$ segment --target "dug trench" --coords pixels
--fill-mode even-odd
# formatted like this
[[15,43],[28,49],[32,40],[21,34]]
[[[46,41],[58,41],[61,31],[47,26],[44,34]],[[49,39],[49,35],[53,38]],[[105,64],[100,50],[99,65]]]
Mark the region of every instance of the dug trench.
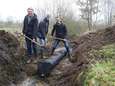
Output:
[[[82,79],[80,79],[80,74],[87,69],[89,62],[90,64],[89,56],[89,52],[93,49],[99,49],[103,46],[110,44],[113,44],[115,41],[115,26],[112,27],[110,27],[93,32],[90,32],[86,34],[84,34],[76,38],[73,42],[75,44],[73,50],[72,55],[74,63],[71,63],[67,60],[66,59],[60,62],[60,64],[56,66],[56,68],[52,71],[51,75],[47,78],[47,85],[46,84],[45,80],[42,85],[41,84],[39,85],[42,81],[41,82],[39,81],[35,82],[40,86],[82,86]],[[4,31],[0,31],[0,86],[9,86],[9,84],[15,84],[13,85],[18,84],[25,80],[28,77],[32,77],[32,74],[34,74],[36,70],[36,65],[31,64],[27,65],[23,64],[25,63],[25,58],[27,58],[23,55],[25,55],[24,50],[20,48],[19,42],[15,36],[9,33]],[[77,77],[79,79],[74,79]],[[34,86],[33,84],[32,86]]]

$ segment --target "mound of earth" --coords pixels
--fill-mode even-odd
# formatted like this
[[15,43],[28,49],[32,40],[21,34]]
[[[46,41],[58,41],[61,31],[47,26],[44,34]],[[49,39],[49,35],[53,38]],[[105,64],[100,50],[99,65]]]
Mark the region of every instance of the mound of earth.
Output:
[[74,56],[76,60],[75,61],[79,62],[77,61],[81,62],[82,60],[86,60],[86,59],[88,56],[88,52],[93,49],[99,49],[103,46],[110,44],[115,43],[115,26],[111,27],[110,27],[100,30],[99,30],[95,32],[91,32],[87,34],[85,34],[81,36],[75,40],[75,44],[76,44],[74,52]]
[[15,36],[11,34],[2,30],[0,32],[0,86],[10,86],[10,84],[14,84],[23,79],[25,74],[23,74],[22,69],[21,57],[18,51],[19,51],[19,42],[16,37],[13,37]]
[[[54,84],[51,86],[82,86],[82,79],[81,81],[80,77],[82,73],[82,72],[86,70],[91,59],[88,58],[90,57],[89,53],[92,49],[96,50],[101,48],[101,47],[106,45],[115,43],[115,26],[111,27],[110,27],[103,29],[93,32],[90,32],[81,36],[80,36],[74,41],[75,45],[73,51],[74,49],[73,56],[74,58],[73,59],[74,63],[68,66],[63,68],[64,72],[63,70],[62,73],[59,77],[55,79],[56,80],[54,81],[58,83],[52,83]],[[76,81],[75,78],[75,77],[77,77]],[[61,67],[61,64],[60,65]]]

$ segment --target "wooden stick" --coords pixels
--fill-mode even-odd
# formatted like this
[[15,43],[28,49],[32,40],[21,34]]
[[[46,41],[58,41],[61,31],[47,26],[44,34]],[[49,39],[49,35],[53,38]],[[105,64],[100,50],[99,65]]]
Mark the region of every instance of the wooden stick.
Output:
[[15,32],[16,35],[18,35],[22,36],[26,38],[34,43],[39,46],[43,46],[41,45],[37,42],[32,40],[32,39],[25,35],[18,32]]
[[53,37],[51,38],[56,39],[63,41],[68,41],[66,40],[61,38]]
[[52,36],[51,37],[51,38],[63,41],[67,42],[66,41],[70,43],[72,43],[72,42],[67,40],[67,39],[60,38]]

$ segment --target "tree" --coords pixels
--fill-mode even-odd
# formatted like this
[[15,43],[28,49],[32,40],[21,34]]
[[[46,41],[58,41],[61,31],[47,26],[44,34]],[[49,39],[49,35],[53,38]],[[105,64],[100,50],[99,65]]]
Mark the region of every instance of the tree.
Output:
[[70,3],[64,0],[53,0],[53,8],[54,16],[59,16],[57,15],[65,16],[69,13],[66,13],[70,10],[69,9],[68,7]]
[[91,30],[93,26],[93,16],[97,14],[98,14],[99,11],[98,6],[98,0],[78,0],[77,3],[78,6],[79,4],[79,8],[81,12],[81,15],[80,15],[82,19],[86,20],[87,21],[89,30]]
[[113,5],[112,7],[113,3],[112,5],[112,0],[104,0],[104,3],[105,7],[104,5],[105,10],[104,8],[105,13],[104,11],[105,15],[106,25],[111,25],[112,23],[112,15]]

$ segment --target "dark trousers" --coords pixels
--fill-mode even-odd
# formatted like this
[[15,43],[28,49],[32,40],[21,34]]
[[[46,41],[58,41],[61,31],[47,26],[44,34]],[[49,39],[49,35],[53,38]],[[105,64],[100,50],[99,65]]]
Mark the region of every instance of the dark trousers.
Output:
[[[32,42],[32,41],[27,38],[24,39],[26,40],[27,52],[28,56],[31,57],[32,55],[36,56],[37,55],[36,44]],[[30,35],[25,35],[28,37],[33,40],[33,37]]]
[[61,41],[63,42],[65,47],[68,54],[70,54],[69,45],[67,41],[68,40],[64,41],[61,40],[55,39],[55,41],[54,41],[51,54],[53,54],[53,53],[55,49],[58,45],[60,42]]

